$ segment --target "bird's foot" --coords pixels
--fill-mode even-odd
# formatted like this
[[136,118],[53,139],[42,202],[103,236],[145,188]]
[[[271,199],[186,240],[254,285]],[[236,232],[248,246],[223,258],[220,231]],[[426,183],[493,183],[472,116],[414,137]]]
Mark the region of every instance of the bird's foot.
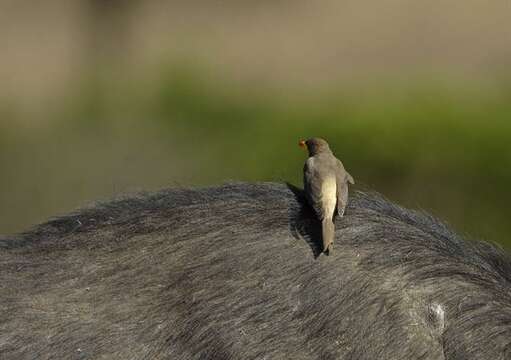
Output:
[[323,251],[327,256],[331,254],[330,253],[333,249],[333,243],[328,244],[326,247],[325,247]]

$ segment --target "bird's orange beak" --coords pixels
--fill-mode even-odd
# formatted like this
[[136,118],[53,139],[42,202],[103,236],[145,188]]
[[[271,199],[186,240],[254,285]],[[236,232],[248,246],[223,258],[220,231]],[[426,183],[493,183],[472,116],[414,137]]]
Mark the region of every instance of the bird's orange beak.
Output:
[[300,140],[298,145],[303,148],[307,147],[306,146],[306,144],[304,140]]

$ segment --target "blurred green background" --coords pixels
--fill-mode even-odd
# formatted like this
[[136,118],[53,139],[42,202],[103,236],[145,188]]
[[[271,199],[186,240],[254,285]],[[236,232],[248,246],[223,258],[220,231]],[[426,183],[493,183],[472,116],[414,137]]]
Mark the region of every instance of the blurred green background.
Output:
[[228,181],[288,181],[300,186],[305,153],[297,146],[299,138],[324,136],[357,181],[357,189],[374,190],[408,207],[423,209],[446,221],[463,234],[511,246],[511,189],[511,27],[508,2],[450,1],[439,3],[383,0],[369,3],[352,1],[148,1],[52,0],[45,2],[2,1],[0,11],[0,235],[19,232],[54,215],[62,214],[92,201],[140,190],[153,190],[165,187],[216,184]]

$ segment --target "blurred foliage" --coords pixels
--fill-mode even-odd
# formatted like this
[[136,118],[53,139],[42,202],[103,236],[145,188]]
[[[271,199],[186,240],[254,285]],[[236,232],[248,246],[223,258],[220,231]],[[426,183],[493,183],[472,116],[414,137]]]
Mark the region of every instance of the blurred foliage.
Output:
[[20,115],[8,106],[0,106],[0,186],[0,233],[17,232],[52,215],[68,211],[88,201],[142,189],[149,190],[168,186],[201,185],[231,181],[289,181],[300,186],[305,155],[296,145],[300,138],[319,136],[328,139],[335,152],[355,178],[359,189],[375,190],[406,206],[425,209],[451,223],[461,232],[511,246],[511,225],[508,221],[511,193],[508,186],[511,182],[511,121],[511,87],[489,93],[483,88],[446,85],[430,80],[404,86],[384,84],[357,87],[349,90],[292,97],[258,92],[200,74],[195,69],[174,68],[163,72],[157,80],[121,80],[102,75],[89,78],[50,109],[36,114]]

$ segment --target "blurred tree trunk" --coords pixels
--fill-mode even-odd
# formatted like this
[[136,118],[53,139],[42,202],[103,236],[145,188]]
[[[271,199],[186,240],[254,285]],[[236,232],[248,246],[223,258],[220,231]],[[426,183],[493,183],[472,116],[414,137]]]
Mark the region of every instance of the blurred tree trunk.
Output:
[[105,66],[109,68],[116,65],[123,61],[129,54],[130,35],[131,29],[130,22],[132,12],[136,1],[132,0],[87,0],[88,4],[88,16],[87,23],[88,27],[89,55],[89,64],[92,69],[98,70]]
[[116,90],[112,88],[112,79],[127,73],[123,72],[130,58],[131,40],[131,20],[133,16],[135,0],[86,0],[85,46],[83,59],[84,63],[84,87],[81,94],[82,103],[85,109],[88,124],[105,124],[102,120],[109,117],[112,97],[116,96]]

